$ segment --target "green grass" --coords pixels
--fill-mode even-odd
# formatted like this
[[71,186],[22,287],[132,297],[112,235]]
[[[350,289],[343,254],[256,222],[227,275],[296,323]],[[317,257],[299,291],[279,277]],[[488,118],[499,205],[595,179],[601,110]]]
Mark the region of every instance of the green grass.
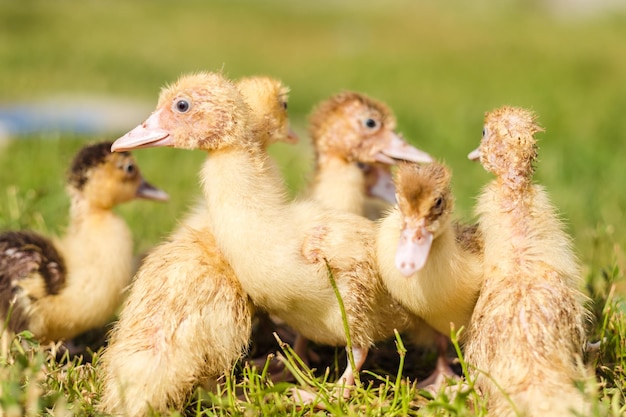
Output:
[[[402,1],[377,2],[235,1],[83,1],[5,0],[0,2],[0,105],[39,99],[60,93],[111,95],[143,100],[152,108],[160,88],[183,72],[221,69],[232,78],[261,73],[279,77],[291,86],[290,117],[303,142],[299,146],[276,145],[273,150],[295,195],[308,180],[311,157],[306,135],[306,116],[317,102],[343,89],[360,90],[388,103],[397,114],[399,129],[412,143],[451,165],[459,218],[470,220],[475,196],[490,177],[465,156],[479,144],[483,113],[505,103],[535,109],[546,132],[541,134],[537,181],[545,185],[568,225],[583,265],[597,321],[591,332],[594,339],[607,338],[595,362],[598,371],[600,404],[594,415],[621,415],[626,387],[626,308],[624,301],[626,199],[623,164],[626,154],[626,56],[623,52],[626,35],[626,14],[614,14],[584,19],[563,18],[547,13],[538,2],[509,1],[499,8],[486,1],[470,2]],[[63,192],[65,168],[76,150],[86,141],[113,140],[124,131],[87,137],[49,132],[0,144],[0,228],[28,228],[60,234],[67,220],[68,201]],[[63,414],[44,410],[60,399],[79,414],[89,414],[97,388],[91,364],[59,363],[24,337],[5,344],[2,359],[3,382],[0,403],[7,414],[19,407],[25,413]],[[134,232],[137,252],[146,251],[172,230],[177,220],[198,195],[197,172],[204,154],[167,149],[153,149],[134,152],[147,179],[172,194],[169,204],[136,201],[119,208]],[[339,406],[338,414],[398,414],[481,415],[480,408],[472,412],[464,403],[441,397],[429,402],[416,395],[416,388],[404,378],[381,376],[380,384],[360,387],[353,401]],[[209,406],[205,395],[195,415],[246,415],[258,413],[298,415],[308,410],[295,410],[284,394],[285,386],[272,387],[263,376],[248,369],[224,385],[224,393]],[[248,400],[235,402],[234,390],[249,390]]]

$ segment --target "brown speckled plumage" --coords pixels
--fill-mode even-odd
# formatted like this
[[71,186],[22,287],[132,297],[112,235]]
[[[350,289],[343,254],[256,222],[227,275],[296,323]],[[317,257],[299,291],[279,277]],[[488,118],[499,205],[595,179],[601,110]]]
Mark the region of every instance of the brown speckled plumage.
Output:
[[[481,391],[488,397],[490,414],[496,416],[513,416],[517,412],[525,416],[566,416],[573,410],[584,414],[586,407],[583,396],[573,384],[588,377],[582,363],[587,313],[583,307],[585,298],[580,291],[582,280],[579,266],[572,249],[572,244],[543,188],[532,183],[533,166],[536,156],[536,142],[533,135],[542,129],[536,124],[534,113],[519,108],[503,107],[486,115],[484,135],[478,150],[481,164],[497,177],[485,188],[477,204],[480,232],[484,238],[485,256],[485,280],[468,331],[465,353],[467,362],[477,369],[473,374]],[[514,404],[514,409],[492,380],[504,389]]]
[[[29,315],[32,302],[47,294],[56,294],[65,286],[66,274],[65,262],[50,240],[44,237],[29,231],[8,231],[0,234],[0,307],[1,317],[6,318],[11,308],[11,314],[8,324],[11,331],[17,332],[27,329]],[[24,280],[42,280],[41,291],[28,291],[23,288]]]

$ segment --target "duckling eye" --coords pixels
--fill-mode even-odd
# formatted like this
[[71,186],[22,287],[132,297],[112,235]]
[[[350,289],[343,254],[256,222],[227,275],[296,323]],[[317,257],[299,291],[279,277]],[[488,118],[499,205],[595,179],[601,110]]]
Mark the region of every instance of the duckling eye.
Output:
[[367,128],[372,129],[376,128],[378,125],[377,121],[371,118],[369,118],[364,121],[364,124]]
[[185,99],[181,99],[175,102],[174,109],[180,113],[185,113],[189,110],[191,106],[189,102]]
[[288,109],[288,105],[287,102],[282,102],[282,106],[284,110],[287,110]]
[[485,127],[484,129],[483,127],[482,134],[483,139],[486,135],[487,132]]
[[443,200],[441,197],[437,197],[439,198],[436,198],[434,204],[434,208],[436,211],[440,211],[442,208],[443,204]]
[[363,163],[359,161],[358,163],[357,161],[357,166],[362,172],[366,174],[370,172],[371,170],[371,166],[365,163]]
[[124,165],[123,169],[126,174],[130,175],[134,173],[136,168],[135,169],[135,165],[131,163],[127,163],[129,164]]

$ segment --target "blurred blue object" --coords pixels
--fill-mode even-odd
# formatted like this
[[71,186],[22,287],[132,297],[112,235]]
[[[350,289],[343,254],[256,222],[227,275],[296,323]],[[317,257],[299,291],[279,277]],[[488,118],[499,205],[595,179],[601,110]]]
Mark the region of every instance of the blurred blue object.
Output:
[[150,103],[143,103],[130,100],[111,97],[74,96],[59,96],[29,103],[23,102],[12,105],[5,104],[0,106],[0,138],[8,138],[41,134],[58,134],[65,133],[84,134],[117,133],[126,131],[140,123],[151,113]]

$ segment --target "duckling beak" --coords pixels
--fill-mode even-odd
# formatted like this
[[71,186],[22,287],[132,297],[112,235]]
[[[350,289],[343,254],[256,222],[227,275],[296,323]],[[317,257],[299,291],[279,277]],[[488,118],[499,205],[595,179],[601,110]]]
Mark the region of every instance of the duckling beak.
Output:
[[433,161],[432,157],[426,153],[410,145],[402,138],[394,133],[387,136],[384,147],[377,152],[373,157],[378,161],[390,165],[395,164],[395,160],[401,160],[415,162],[429,163]]
[[291,127],[289,127],[287,136],[286,141],[286,143],[293,144],[297,144],[299,141],[299,137]]
[[479,148],[477,148],[468,154],[468,158],[473,161],[476,161],[480,159],[480,153]]
[[392,204],[396,204],[396,195],[394,182],[390,170],[377,165],[370,165],[370,169],[373,170],[376,180],[372,185],[368,187],[368,194],[373,197],[379,198]]
[[411,227],[405,226],[401,233],[395,260],[395,264],[398,269],[405,277],[409,277],[423,268],[427,260],[434,236],[424,226],[423,218],[416,227]]
[[144,180],[143,179],[140,185],[136,192],[136,197],[146,199],[160,201],[169,201],[169,195],[164,191],[152,185]]
[[151,114],[149,118],[144,122],[121,137],[114,142],[111,148],[111,152],[122,151],[126,151],[134,149],[164,146],[173,146],[173,141],[169,132],[160,126],[160,121],[161,109]]

